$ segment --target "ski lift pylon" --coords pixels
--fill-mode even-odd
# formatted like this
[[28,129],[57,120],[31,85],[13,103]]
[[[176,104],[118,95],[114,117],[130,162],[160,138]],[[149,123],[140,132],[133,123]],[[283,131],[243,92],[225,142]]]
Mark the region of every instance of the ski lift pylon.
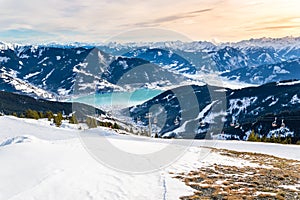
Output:
[[285,126],[284,119],[282,119],[281,127],[284,128],[285,128]]

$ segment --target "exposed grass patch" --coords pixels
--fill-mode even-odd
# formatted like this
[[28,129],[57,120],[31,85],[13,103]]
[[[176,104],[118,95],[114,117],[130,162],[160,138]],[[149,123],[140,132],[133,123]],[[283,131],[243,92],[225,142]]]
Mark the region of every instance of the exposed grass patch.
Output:
[[212,151],[222,155],[241,159],[249,161],[253,163],[259,164],[259,167],[254,167],[246,166],[242,167],[219,165],[214,164],[214,165],[203,167],[185,174],[184,173],[176,174],[175,178],[181,179],[185,184],[196,190],[193,195],[181,197],[182,200],[195,199],[210,199],[219,200],[223,199],[238,200],[265,200],[286,199],[293,200],[300,199],[300,165],[299,161],[284,159],[273,156],[255,153],[239,152],[222,149],[212,149]]

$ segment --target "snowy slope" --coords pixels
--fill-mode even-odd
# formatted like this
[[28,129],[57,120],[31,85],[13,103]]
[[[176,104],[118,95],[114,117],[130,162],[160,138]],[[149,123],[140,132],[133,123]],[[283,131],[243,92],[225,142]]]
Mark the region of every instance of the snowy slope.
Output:
[[[178,199],[179,195],[190,194],[192,190],[188,188],[177,180],[174,180],[163,171],[150,174],[136,175],[121,173],[105,167],[92,158],[84,148],[77,136],[78,132],[71,129],[60,129],[44,124],[40,121],[28,120],[21,120],[9,117],[0,117],[1,135],[1,144],[7,143],[4,145],[0,145],[0,157],[1,161],[0,172],[0,199],[18,199],[22,200],[27,199],[75,199],[73,200],[97,199]],[[106,130],[108,135],[115,135]],[[12,139],[19,142],[13,142],[9,143]],[[166,191],[166,186],[171,191]],[[13,125],[18,122],[18,126]]]
[[[205,148],[199,148],[199,146],[215,146],[219,148],[227,148],[242,151],[254,151],[300,160],[299,152],[300,146],[287,146],[256,143],[201,141],[196,141],[193,146],[189,147],[181,158],[167,168],[152,173],[136,174],[121,173],[106,167],[95,160],[85,149],[77,136],[78,131],[71,128],[55,128],[45,122],[41,121],[18,119],[11,117],[0,117],[1,132],[0,137],[0,199],[20,200],[43,199],[53,200],[58,199],[86,200],[91,199],[177,199],[181,196],[192,194],[193,190],[177,179],[172,178],[171,173],[188,172],[203,166],[207,166],[214,163],[232,166],[254,166],[258,165],[248,161],[229,157],[212,152]],[[122,148],[127,148],[132,152],[139,153],[143,147],[156,149],[168,144],[170,140],[143,139],[133,136],[120,136],[106,129],[97,128],[86,132],[91,133],[97,132],[104,134]]]

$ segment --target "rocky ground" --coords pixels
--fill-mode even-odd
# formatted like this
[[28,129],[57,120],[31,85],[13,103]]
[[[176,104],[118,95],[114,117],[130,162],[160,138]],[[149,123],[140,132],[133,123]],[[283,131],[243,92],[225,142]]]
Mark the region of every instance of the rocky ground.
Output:
[[237,200],[241,199],[250,200],[257,200],[290,199],[288,200],[300,199],[300,162],[298,161],[285,159],[263,154],[231,151],[223,149],[211,149],[212,152],[215,152],[225,156],[244,160],[253,164],[253,166],[229,166],[217,164],[202,167],[197,170],[192,171],[188,173],[174,173],[174,177],[182,180],[185,184],[194,189],[194,194],[190,196],[182,196],[181,200],[196,199],[211,199],[218,200],[224,199]]

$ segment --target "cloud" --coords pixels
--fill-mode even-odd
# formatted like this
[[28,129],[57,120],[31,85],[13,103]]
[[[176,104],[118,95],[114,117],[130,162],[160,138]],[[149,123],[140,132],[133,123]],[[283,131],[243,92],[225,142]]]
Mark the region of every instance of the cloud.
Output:
[[[186,35],[194,40],[210,40],[215,36],[224,41],[228,39],[231,41],[235,40],[246,39],[250,37],[265,36],[299,35],[299,12],[300,0],[281,1],[263,0],[254,0],[249,2],[234,0],[189,0],[183,1],[175,0],[166,0],[162,1],[158,0],[147,1],[129,0],[117,0],[113,1],[107,0],[42,0],[29,0],[25,1],[13,0],[0,0],[1,7],[0,8],[1,15],[0,22],[0,39],[9,42],[24,40],[30,41],[43,40],[67,41],[101,42],[106,40],[114,35],[134,29],[154,27],[171,30]],[[135,38],[128,35],[128,39],[133,40]],[[149,34],[149,39],[152,39],[153,35]],[[159,37],[158,33],[155,37]],[[136,37],[137,34],[132,34]]]
[[198,14],[211,11],[214,9],[202,9],[204,10],[199,10],[185,13],[163,17],[157,19],[152,22],[155,23],[160,23],[169,22],[181,19],[192,18],[198,16]]
[[248,31],[265,31],[278,30],[293,29],[300,28],[300,24],[296,21],[300,18],[296,17],[284,17],[280,18],[276,17],[276,18],[265,20],[259,20],[250,26],[247,26],[246,29]]
[[268,30],[276,30],[289,29],[300,28],[300,25],[281,25],[277,26],[272,26],[260,27],[256,28],[248,29],[248,31],[253,31]]
[[136,27],[148,27],[159,26],[163,24],[161,23],[169,23],[177,20],[193,18],[198,16],[199,14],[211,11],[213,10],[212,8],[208,8],[208,9],[197,10],[195,11],[183,13],[178,14],[174,15],[170,15],[168,16],[162,17],[152,20],[144,22],[141,22],[133,24],[126,24],[122,26],[126,26],[130,25]]

